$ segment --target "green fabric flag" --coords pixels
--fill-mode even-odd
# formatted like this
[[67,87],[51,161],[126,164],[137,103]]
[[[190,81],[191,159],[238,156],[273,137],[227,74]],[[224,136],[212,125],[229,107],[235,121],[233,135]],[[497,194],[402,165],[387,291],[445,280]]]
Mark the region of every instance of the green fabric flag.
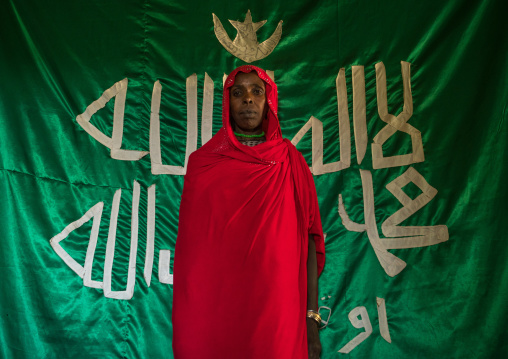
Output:
[[507,168],[508,30],[506,24],[507,4],[502,1],[317,1],[202,2],[195,0],[54,1],[50,2],[10,0],[0,4],[0,232],[0,358],[88,358],[92,357],[171,358],[172,271],[180,198],[188,156],[221,128],[222,76],[248,61],[271,72],[279,89],[279,111],[283,135],[297,145],[313,171],[326,238],[327,262],[319,283],[319,305],[330,308],[329,326],[320,331],[324,358],[501,358],[507,356],[508,280],[508,239],[503,229],[508,212]]

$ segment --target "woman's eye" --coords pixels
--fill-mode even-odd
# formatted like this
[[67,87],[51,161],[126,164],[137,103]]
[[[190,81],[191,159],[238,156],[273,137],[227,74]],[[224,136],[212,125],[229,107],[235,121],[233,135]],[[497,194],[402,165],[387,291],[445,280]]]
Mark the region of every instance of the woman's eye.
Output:
[[239,91],[233,91],[233,96],[237,97],[241,95],[241,92]]

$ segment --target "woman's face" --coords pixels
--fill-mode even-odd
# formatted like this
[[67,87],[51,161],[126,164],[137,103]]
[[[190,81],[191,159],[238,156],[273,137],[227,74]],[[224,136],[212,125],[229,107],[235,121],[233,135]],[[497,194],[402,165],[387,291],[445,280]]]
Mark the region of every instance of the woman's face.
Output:
[[268,108],[266,104],[265,83],[260,79],[255,71],[247,73],[240,72],[235,76],[235,81],[230,90],[230,113],[235,125],[234,131],[246,134],[251,133],[260,133],[262,130],[262,123],[266,115]]

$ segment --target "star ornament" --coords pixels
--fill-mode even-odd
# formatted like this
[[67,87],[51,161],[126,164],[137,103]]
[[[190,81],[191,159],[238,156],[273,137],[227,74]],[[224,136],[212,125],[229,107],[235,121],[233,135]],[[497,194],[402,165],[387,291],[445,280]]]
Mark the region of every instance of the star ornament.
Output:
[[231,41],[218,17],[213,13],[214,31],[219,42],[232,54],[236,57],[248,63],[261,59],[267,56],[274,50],[280,39],[282,32],[282,19],[278,24],[276,29],[269,39],[260,44],[257,40],[256,31],[263,26],[267,21],[265,20],[253,23],[250,10],[248,10],[244,22],[229,20],[232,25],[237,31],[237,35],[233,41]]
[[259,22],[253,23],[250,10],[248,10],[244,22],[229,20],[231,24],[235,27],[238,33],[233,42],[233,45],[240,46],[244,46],[247,44],[258,44],[256,32],[260,28],[268,21],[264,20]]

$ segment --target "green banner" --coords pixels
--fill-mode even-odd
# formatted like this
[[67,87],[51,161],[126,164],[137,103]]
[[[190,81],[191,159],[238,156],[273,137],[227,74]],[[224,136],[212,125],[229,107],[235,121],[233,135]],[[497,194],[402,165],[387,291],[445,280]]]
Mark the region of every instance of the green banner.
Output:
[[507,334],[508,252],[503,224],[508,212],[507,167],[508,50],[505,1],[465,1],[260,1],[253,3],[145,0],[103,1],[9,1],[0,4],[0,201],[2,205],[0,255],[0,358],[61,358],[80,357],[171,358],[172,272],[180,199],[188,156],[220,129],[223,75],[248,62],[268,70],[278,86],[280,121],[283,135],[297,145],[313,172],[326,239],[327,263],[319,282],[319,305],[331,308],[328,326],[320,332],[324,358],[500,358],[508,356]]

